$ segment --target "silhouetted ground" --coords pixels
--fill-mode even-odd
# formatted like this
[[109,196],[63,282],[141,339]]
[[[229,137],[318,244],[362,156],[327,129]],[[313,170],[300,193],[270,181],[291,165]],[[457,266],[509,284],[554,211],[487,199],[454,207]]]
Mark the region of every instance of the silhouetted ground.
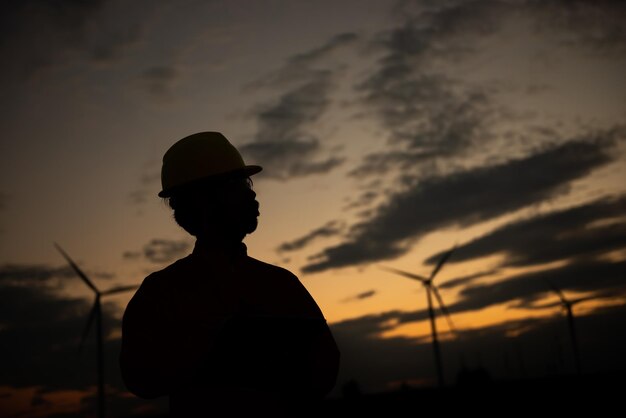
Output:
[[[405,387],[396,391],[370,394],[362,394],[354,393],[347,397],[327,399],[315,407],[308,405],[305,412],[299,417],[327,417],[332,416],[353,417],[401,417],[416,416],[426,413],[446,414],[451,413],[494,414],[533,413],[551,411],[565,413],[593,411],[596,415],[604,412],[613,415],[618,411],[623,411],[623,406],[626,399],[626,371],[613,371],[576,376],[572,375],[511,380],[498,380],[490,382],[465,383],[464,386],[452,385],[442,388],[415,388]],[[167,418],[166,414],[149,418]]]
[[326,400],[321,408],[321,412],[339,416],[407,416],[405,411],[415,411],[415,415],[426,412],[443,413],[501,413],[522,412],[526,413],[550,410],[563,412],[578,412],[591,408],[597,412],[622,410],[626,395],[626,371],[589,374],[582,376],[560,376],[511,380],[500,380],[440,388],[403,389],[393,392],[364,395],[347,398]]

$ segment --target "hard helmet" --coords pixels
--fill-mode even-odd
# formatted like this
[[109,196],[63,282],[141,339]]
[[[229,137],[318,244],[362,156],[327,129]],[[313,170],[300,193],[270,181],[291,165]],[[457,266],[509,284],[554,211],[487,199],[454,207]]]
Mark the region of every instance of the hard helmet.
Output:
[[187,185],[195,181],[222,175],[239,173],[247,177],[262,171],[262,167],[255,165],[245,165],[242,156],[238,151],[227,139],[224,135],[218,132],[200,132],[188,136],[178,141],[171,146],[164,155],[161,173],[162,191],[158,193],[158,197],[170,197],[175,190],[182,186]]

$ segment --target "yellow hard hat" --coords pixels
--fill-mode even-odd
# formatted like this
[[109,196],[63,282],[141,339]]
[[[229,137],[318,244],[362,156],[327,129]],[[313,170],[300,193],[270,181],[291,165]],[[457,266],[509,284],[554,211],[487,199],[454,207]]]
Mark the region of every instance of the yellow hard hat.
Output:
[[191,183],[195,181],[221,175],[239,173],[247,177],[260,172],[262,167],[255,165],[245,165],[242,156],[238,151],[227,139],[224,135],[218,132],[200,132],[184,138],[172,145],[164,155],[161,173],[162,190],[157,196],[162,197],[170,197],[177,188]]

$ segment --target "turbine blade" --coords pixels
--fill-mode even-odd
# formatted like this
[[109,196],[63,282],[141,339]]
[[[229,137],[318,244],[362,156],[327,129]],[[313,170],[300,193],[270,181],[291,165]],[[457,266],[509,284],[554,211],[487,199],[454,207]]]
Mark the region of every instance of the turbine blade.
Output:
[[97,306],[98,304],[97,299],[98,297],[96,295],[96,301],[94,301],[94,305],[93,305],[91,310],[85,327],[83,331],[82,337],[79,346],[79,353],[82,353],[84,346],[85,341],[88,335],[91,325],[93,322],[97,313]]
[[451,316],[441,297],[438,289],[436,286],[432,285],[432,289],[435,296],[440,306],[440,308],[443,312],[444,313],[449,325],[450,329],[456,334],[456,330],[452,322],[451,317]]
[[379,267],[382,269],[411,279],[420,281],[423,283],[427,281],[428,279],[422,276],[404,271],[393,268],[387,267]]
[[547,283],[550,288],[557,294],[563,304],[567,304],[568,302],[564,295],[560,290],[560,289],[555,286],[552,282],[547,279],[544,279]]
[[125,292],[128,291],[137,289],[140,286],[134,285],[131,285],[127,286],[121,286],[110,289],[107,290],[100,293],[103,296],[108,295]]
[[54,244],[58,250],[78,275],[96,294],[100,294],[96,287],[85,274],[74,262],[56,242]]
[[430,280],[433,280],[436,274],[439,272],[443,265],[448,259],[455,250],[456,248],[456,243],[451,249],[442,256],[438,263],[435,267],[432,273],[431,272]]

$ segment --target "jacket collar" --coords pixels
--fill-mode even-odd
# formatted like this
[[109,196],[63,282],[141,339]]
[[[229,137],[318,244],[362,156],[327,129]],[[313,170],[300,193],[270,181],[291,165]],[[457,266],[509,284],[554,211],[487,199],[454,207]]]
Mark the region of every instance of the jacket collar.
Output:
[[198,258],[203,260],[216,262],[221,261],[234,262],[247,256],[247,247],[242,241],[230,246],[226,245],[218,245],[213,243],[197,240],[196,240],[192,254],[193,258]]

